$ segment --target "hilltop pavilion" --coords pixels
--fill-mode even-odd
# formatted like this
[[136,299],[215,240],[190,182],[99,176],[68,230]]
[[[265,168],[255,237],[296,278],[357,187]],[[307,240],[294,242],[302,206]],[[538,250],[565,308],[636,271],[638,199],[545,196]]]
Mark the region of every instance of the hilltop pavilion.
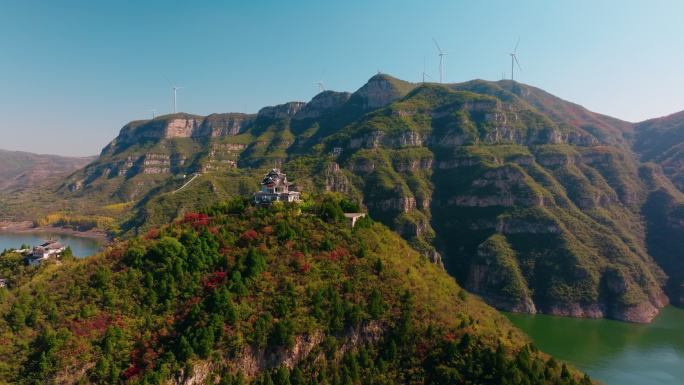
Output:
[[253,194],[255,204],[268,205],[274,202],[280,201],[285,202],[300,202],[300,192],[290,190],[292,183],[288,182],[286,174],[281,172],[279,169],[274,168],[265,176],[261,183],[261,190]]

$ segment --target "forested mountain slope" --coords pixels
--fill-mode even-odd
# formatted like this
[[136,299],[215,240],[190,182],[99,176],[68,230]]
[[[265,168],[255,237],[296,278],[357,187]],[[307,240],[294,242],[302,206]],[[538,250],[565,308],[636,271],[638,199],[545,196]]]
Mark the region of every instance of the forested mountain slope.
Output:
[[143,236],[114,244],[101,254],[85,260],[64,259],[37,267],[24,266],[19,257],[10,252],[0,256],[0,273],[13,272],[8,289],[1,289],[0,316],[0,383],[27,384],[122,384],[262,384],[266,385],[423,383],[428,384],[591,384],[590,380],[536,350],[508,320],[473,296],[467,295],[444,271],[415,252],[405,241],[383,226],[366,219],[350,230],[343,217],[338,198],[322,197],[301,206],[255,209],[239,198],[199,213],[187,213],[182,219],[170,225],[152,229]]

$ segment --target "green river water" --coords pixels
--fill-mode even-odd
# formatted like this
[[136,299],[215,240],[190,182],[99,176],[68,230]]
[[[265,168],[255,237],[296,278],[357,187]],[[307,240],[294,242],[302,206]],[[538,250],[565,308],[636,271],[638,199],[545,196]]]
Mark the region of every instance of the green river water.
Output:
[[528,334],[539,348],[559,359],[566,361],[607,385],[684,385],[684,310],[667,306],[651,324],[634,324],[602,319],[580,319],[542,315],[506,314],[513,323]]

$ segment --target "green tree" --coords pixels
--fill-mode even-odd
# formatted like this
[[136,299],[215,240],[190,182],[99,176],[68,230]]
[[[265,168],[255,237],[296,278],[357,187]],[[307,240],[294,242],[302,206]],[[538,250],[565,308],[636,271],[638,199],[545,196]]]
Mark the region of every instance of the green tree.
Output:
[[384,301],[381,294],[378,289],[373,289],[369,297],[368,304],[368,313],[373,319],[377,319],[381,316],[384,311]]
[[266,259],[264,255],[263,255],[254,248],[249,248],[246,258],[246,271],[245,276],[248,278],[256,277],[258,275],[266,269]]

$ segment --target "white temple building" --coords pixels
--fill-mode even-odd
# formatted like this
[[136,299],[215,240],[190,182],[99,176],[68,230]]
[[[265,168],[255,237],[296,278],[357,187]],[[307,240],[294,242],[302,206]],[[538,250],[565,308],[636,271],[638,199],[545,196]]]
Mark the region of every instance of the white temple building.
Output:
[[274,168],[265,176],[261,183],[261,190],[253,194],[255,204],[268,205],[276,201],[289,202],[300,202],[300,192],[296,191],[290,191],[292,184],[288,182],[286,174],[277,169]]

